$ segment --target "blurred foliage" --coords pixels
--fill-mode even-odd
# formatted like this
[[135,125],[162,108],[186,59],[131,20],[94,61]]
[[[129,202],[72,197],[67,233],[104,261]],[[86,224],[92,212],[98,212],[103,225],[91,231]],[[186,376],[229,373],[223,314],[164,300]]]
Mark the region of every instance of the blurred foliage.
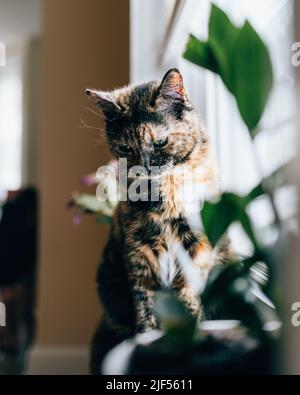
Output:
[[114,210],[114,206],[110,202],[109,200],[105,201],[101,201],[95,195],[84,193],[74,193],[71,199],[67,204],[67,209],[73,209],[74,214],[73,217],[73,224],[80,224],[83,215],[89,214],[95,216],[97,223],[102,224],[111,224]]
[[269,177],[265,179],[254,188],[245,196],[241,196],[231,193],[223,193],[217,202],[205,202],[201,214],[203,224],[205,232],[211,244],[215,247],[219,241],[233,222],[239,222],[251,241],[257,252],[261,249],[260,243],[256,236],[247,211],[248,206],[258,198],[264,195],[273,194],[276,189],[284,185],[284,179],[283,174],[286,168],[282,167],[274,172]]
[[[102,224],[111,224],[114,211],[118,203],[118,193],[119,189],[118,174],[118,160],[112,160],[103,168],[98,169],[97,174],[88,174],[81,178],[81,185],[85,187],[91,187],[97,185],[96,194],[74,192],[71,198],[67,204],[67,208],[72,209],[74,213],[73,217],[73,221],[75,224],[79,224],[83,215],[86,214],[92,214],[96,219],[97,223]],[[109,173],[107,173],[107,169],[110,169]],[[99,190],[98,187],[102,187]]]
[[246,211],[247,205],[251,202],[248,197],[241,197],[232,193],[223,193],[221,196],[219,201],[215,203],[207,202],[205,203],[201,213],[204,230],[212,246],[215,247],[232,223],[239,221],[247,234],[256,248],[258,248],[258,243],[255,236],[250,219]]
[[267,48],[259,36],[247,20],[241,28],[234,26],[226,14],[219,8],[213,4],[209,24],[209,37],[207,41],[201,41],[191,34],[184,54],[184,58],[219,75],[228,89],[235,97],[242,118],[250,131],[254,133],[257,125],[261,118],[271,90],[273,82],[273,72],[270,57]]
[[[266,338],[265,325],[271,321],[278,321],[276,312],[268,303],[253,294],[254,279],[251,274],[255,265],[263,263],[269,269],[268,274],[273,273],[274,257],[277,251],[276,246],[265,246],[256,233],[248,213],[249,206],[258,198],[262,196],[269,198],[274,212],[275,224],[279,231],[282,225],[274,202],[273,195],[277,187],[284,184],[282,168],[266,179],[262,175],[262,182],[246,195],[241,196],[228,192],[222,194],[217,201],[206,202],[201,212],[201,217],[205,233],[213,247],[217,247],[224,237],[230,226],[234,223],[240,223],[253,247],[253,255],[248,257],[237,257],[232,261],[216,267],[210,272],[206,285],[199,296],[204,307],[206,318],[213,319],[238,320],[242,326],[261,340]],[[185,59],[220,76],[229,92],[234,96],[241,116],[253,141],[259,130],[258,124],[261,119],[271,91],[273,82],[273,73],[269,53],[264,43],[248,21],[241,27],[234,26],[227,15],[216,5],[212,5],[209,26],[209,36],[207,41],[202,41],[190,34],[184,55]],[[155,305],[158,317],[167,336],[176,333],[178,338],[186,339],[188,333],[192,342],[201,341],[201,332],[196,322],[187,317],[188,313],[184,309],[180,302],[169,291],[165,291],[166,295],[158,297]],[[272,277],[260,290],[271,294]],[[175,311],[176,319],[169,321],[168,314]],[[173,323],[178,323],[176,329]]]
[[156,295],[154,308],[161,327],[166,333],[167,337],[174,346],[184,348],[193,343],[193,341],[196,329],[196,318],[192,317],[184,304],[180,300],[176,298],[172,291],[162,291]]

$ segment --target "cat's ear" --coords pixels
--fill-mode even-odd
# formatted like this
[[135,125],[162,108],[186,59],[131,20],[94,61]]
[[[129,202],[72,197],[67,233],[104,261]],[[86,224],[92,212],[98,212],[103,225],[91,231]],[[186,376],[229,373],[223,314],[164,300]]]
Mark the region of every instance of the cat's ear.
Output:
[[165,99],[169,99],[182,102],[186,101],[186,92],[184,86],[183,79],[181,73],[176,69],[170,69],[165,75],[159,87],[158,92],[158,97]]
[[120,108],[116,102],[115,98],[112,92],[99,91],[88,89],[86,89],[86,93],[89,97],[96,105],[102,109],[103,113],[109,117],[110,115],[119,113],[121,110]]

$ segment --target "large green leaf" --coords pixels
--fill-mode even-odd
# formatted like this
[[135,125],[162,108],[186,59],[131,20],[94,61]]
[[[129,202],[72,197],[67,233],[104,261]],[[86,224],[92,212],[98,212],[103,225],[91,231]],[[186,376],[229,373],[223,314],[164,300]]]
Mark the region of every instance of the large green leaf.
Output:
[[188,60],[197,65],[207,69],[216,73],[218,73],[218,68],[216,60],[214,54],[209,46],[208,42],[204,42],[197,39],[194,35],[190,35],[183,57]]
[[200,41],[191,34],[184,54],[184,58],[200,66],[217,73],[222,79],[229,91],[235,96],[241,116],[252,135],[254,137],[257,130],[257,126],[261,118],[267,102],[273,83],[273,74],[271,61],[267,48],[257,33],[247,21],[242,28],[235,27],[226,14],[219,8],[213,4],[209,24],[209,37],[206,42]]
[[[204,206],[201,212],[201,216],[205,232],[211,244],[215,246],[226,232],[231,224],[238,221],[241,225],[257,251],[261,248],[257,240],[246,208],[254,201],[267,193],[263,183],[260,183],[255,187],[245,196],[241,196],[231,193],[223,193],[221,196],[219,201],[213,203],[209,202],[205,202]],[[269,189],[272,191],[283,184],[284,180],[282,173],[285,169],[285,165],[283,167],[277,170],[264,180],[269,186]]]
[[232,23],[226,14],[214,4],[212,6],[209,24],[209,44],[216,59],[220,75],[230,92],[234,93],[234,69],[232,60],[237,38],[239,34],[239,29],[235,26]]
[[219,201],[215,203],[206,202],[201,212],[201,216],[205,232],[211,244],[215,246],[222,237],[226,232],[232,223],[238,220],[239,216],[240,206],[240,197],[236,195],[229,193],[224,193]]
[[257,33],[250,24],[249,22],[246,22],[240,32],[237,40],[235,54],[233,61],[235,66],[234,68],[235,82],[235,92],[234,92],[241,115],[249,130],[254,131],[263,114],[273,83],[273,72],[270,57],[267,48]]
[[252,227],[250,219],[246,210],[249,204],[258,197],[262,195],[264,191],[261,185],[256,186],[247,196],[241,196],[231,193],[223,193],[219,201],[215,203],[205,202],[204,206],[201,212],[202,220],[205,232],[211,244],[215,246],[226,232],[232,223],[239,222],[242,226],[255,248],[258,249],[259,245]]

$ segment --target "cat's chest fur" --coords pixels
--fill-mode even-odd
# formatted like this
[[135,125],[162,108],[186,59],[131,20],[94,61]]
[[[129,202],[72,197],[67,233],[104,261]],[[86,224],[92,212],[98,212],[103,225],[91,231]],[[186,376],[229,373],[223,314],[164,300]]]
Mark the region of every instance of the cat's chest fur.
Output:
[[163,234],[162,236],[164,240],[166,248],[162,251],[158,257],[159,267],[159,278],[162,286],[168,287],[172,285],[175,278],[179,271],[178,265],[176,261],[176,251],[178,247],[178,240],[175,233],[170,224],[168,224],[163,227]]

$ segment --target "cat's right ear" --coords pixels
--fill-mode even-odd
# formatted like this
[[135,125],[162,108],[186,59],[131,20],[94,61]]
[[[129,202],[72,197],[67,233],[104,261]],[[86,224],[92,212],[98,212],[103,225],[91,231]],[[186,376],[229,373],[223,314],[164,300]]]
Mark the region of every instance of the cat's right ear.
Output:
[[164,76],[159,88],[158,93],[158,97],[165,100],[169,100],[176,101],[184,103],[186,99],[186,92],[184,87],[183,78],[180,72],[176,69],[170,69]]
[[109,118],[113,115],[117,115],[121,110],[117,103],[116,102],[114,96],[111,92],[99,91],[88,89],[86,89],[86,93],[93,102],[99,107],[100,107],[106,117]]

